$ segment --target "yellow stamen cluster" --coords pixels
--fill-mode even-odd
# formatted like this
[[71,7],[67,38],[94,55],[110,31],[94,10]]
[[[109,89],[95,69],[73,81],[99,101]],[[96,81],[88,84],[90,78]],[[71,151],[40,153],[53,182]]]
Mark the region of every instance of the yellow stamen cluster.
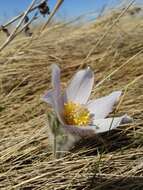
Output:
[[83,106],[82,105],[71,102],[67,102],[69,103],[65,103],[64,106],[64,116],[65,120],[68,125],[72,125],[85,126],[89,124],[91,120],[91,118],[89,110]]

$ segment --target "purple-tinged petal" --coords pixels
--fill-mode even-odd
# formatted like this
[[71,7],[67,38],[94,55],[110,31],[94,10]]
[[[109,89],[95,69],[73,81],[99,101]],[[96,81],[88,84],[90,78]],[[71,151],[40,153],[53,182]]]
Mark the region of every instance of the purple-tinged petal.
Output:
[[43,101],[47,102],[47,103],[51,104],[53,103],[53,99],[55,98],[56,95],[56,99],[60,94],[61,96],[61,91],[60,76],[60,68],[55,64],[53,64],[52,67],[52,83],[53,89],[46,92],[46,94],[42,97]]
[[79,126],[63,125],[63,126],[67,132],[68,132],[73,135],[81,137],[90,137],[96,135],[96,134],[106,132],[116,128],[120,125],[123,124],[128,123],[133,121],[132,118],[126,115],[124,115],[124,116],[112,118],[100,119],[94,120],[94,125],[81,127]]
[[94,114],[94,118],[97,119],[103,118],[107,117],[110,112],[112,112],[113,107],[115,103],[117,103],[120,97],[122,92],[120,91],[116,91],[112,93],[107,96],[100,98],[96,100],[90,100],[87,104],[86,106],[91,113]]
[[81,126],[64,125],[63,126],[67,132],[68,132],[73,135],[81,137],[88,137],[96,135],[95,134],[94,128],[93,130],[90,126],[79,127]]
[[53,89],[48,91],[42,98],[44,101],[50,104],[51,104],[52,107],[58,118],[62,125],[63,123],[64,125],[64,119],[63,115],[64,111],[64,102],[66,98],[66,96],[62,96],[61,90],[60,77],[60,68],[55,64],[53,64],[52,67],[52,83]]
[[46,92],[42,98],[43,101],[51,105],[53,105],[53,90],[50,90]]
[[64,105],[64,99],[61,92],[60,76],[60,68],[55,64],[53,64],[52,67],[52,81],[53,91],[52,95],[53,101],[53,108],[59,120],[62,124],[64,123],[63,119]]
[[90,96],[94,81],[94,75],[90,68],[88,68],[84,70],[81,70],[75,74],[69,85],[66,90],[66,93],[68,101],[71,101],[75,103],[85,104],[87,101],[89,97]]
[[112,118],[100,119],[95,119],[93,122],[94,125],[91,126],[92,129],[94,129],[95,133],[101,133],[109,131],[118,127],[119,125],[131,122],[132,120],[129,116],[125,115],[124,116]]
[[122,124],[132,123],[134,121],[133,118],[132,118],[126,114],[126,116],[125,114],[122,120],[122,121],[121,125]]
[[64,100],[63,96],[58,96],[60,97],[54,98],[54,101],[53,108],[61,124],[64,124],[64,115],[63,117],[64,109]]
[[59,96],[61,94],[61,90],[60,77],[60,68],[55,64],[53,64],[52,67],[52,83],[53,89],[55,96]]

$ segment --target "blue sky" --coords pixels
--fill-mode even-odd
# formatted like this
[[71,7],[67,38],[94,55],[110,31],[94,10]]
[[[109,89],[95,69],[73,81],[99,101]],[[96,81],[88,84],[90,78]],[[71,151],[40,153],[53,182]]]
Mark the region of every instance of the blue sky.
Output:
[[[87,13],[93,11],[100,11],[105,4],[108,4],[108,6],[112,6],[117,5],[115,4],[121,0],[64,0],[64,2],[58,13],[58,16],[62,18],[69,18],[81,15],[82,14]],[[4,22],[17,15],[24,10],[25,10],[32,0],[0,0],[0,24],[2,21]],[[50,8],[53,8],[56,2],[56,0],[48,0]]]

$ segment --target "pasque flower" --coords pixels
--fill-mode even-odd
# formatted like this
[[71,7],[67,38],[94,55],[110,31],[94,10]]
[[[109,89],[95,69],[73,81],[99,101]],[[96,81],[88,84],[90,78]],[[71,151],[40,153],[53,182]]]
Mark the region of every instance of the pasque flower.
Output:
[[112,112],[114,104],[118,102],[122,92],[120,91],[115,91],[108,95],[98,99],[94,100],[88,100],[91,93],[94,82],[94,76],[93,71],[89,68],[78,71],[73,77],[71,81],[68,85],[64,92],[63,92],[61,88],[60,75],[60,68],[56,64],[52,64],[52,85],[53,89],[49,90],[43,97],[44,101],[51,105],[59,121],[65,130],[74,135],[82,137],[91,136],[100,133],[106,132],[113,129],[117,128],[120,124],[128,122],[132,119],[126,115],[120,116],[122,117],[107,118],[108,114]]

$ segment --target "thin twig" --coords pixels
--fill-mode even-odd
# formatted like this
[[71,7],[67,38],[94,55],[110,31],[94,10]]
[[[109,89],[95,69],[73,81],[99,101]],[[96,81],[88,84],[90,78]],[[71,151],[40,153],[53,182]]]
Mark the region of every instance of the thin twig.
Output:
[[15,29],[7,39],[2,45],[0,48],[0,52],[1,51],[14,39],[15,35],[19,28],[22,24],[25,18],[33,6],[35,4],[36,0],[33,0],[29,7],[28,8],[25,12],[21,19],[17,25]]
[[57,136],[55,132],[54,135],[54,141],[53,154],[55,159],[56,157],[57,145],[56,147],[57,143]]
[[[7,24],[5,24],[1,26],[6,27],[13,23],[19,19],[24,15],[24,12],[19,15],[15,17],[6,23]],[[29,10],[29,13],[33,11],[38,8],[40,4],[44,2],[46,0],[42,0],[42,1]],[[1,31],[1,27],[0,29]]]
[[42,33],[45,29],[46,27],[49,23],[59,8],[63,2],[65,0],[58,0],[54,8],[49,17],[47,21],[41,29],[40,33]]
[[28,26],[36,19],[37,19],[36,13],[29,22],[28,22],[16,33],[14,37],[15,37],[19,34]]

